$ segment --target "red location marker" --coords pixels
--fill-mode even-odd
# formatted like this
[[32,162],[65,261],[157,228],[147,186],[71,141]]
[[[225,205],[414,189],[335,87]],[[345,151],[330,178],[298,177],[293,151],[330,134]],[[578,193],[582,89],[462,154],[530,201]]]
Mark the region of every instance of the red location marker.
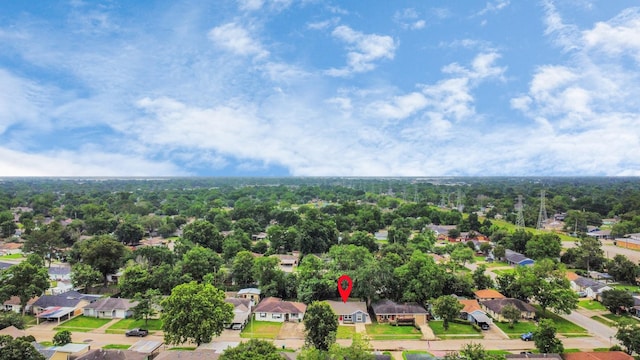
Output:
[[[344,302],[346,303],[349,297],[352,287],[353,284],[351,278],[347,275],[342,275],[338,280],[338,290],[343,301]],[[342,285],[345,280],[347,283],[347,286],[345,290],[342,286]]]

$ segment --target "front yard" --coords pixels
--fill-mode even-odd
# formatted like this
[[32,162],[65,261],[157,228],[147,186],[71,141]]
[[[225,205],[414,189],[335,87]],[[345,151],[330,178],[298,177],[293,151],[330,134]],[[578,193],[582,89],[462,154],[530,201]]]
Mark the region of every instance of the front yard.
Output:
[[510,328],[508,323],[504,322],[500,322],[494,321],[494,325],[498,326],[502,331],[508,335],[510,339],[515,339],[520,338],[521,334],[534,331],[536,327],[535,323],[528,321],[520,321],[515,324],[513,328]]
[[278,335],[283,324],[281,323],[274,322],[256,321],[252,319],[245,327],[241,332],[240,335],[243,338],[254,338],[271,339],[275,339]]
[[105,333],[116,334],[124,334],[127,330],[137,328],[141,328],[146,329],[152,331],[158,331],[162,329],[162,324],[161,320],[157,319],[149,319],[146,325],[144,320],[136,320],[132,318],[127,319],[123,319],[114,324],[107,329]]
[[580,300],[578,304],[579,307],[589,310],[600,310],[604,311],[607,310],[600,302],[593,300]]
[[78,316],[67,321],[62,323],[58,326],[54,327],[54,330],[68,330],[74,332],[88,332],[96,329],[108,323],[112,319],[105,319],[89,317],[82,316]]
[[399,340],[420,339],[422,335],[421,331],[417,329],[413,326],[396,326],[385,324],[372,323],[366,325],[366,330],[367,334],[371,339],[376,340]]
[[443,327],[443,321],[429,321],[429,325],[433,331],[436,336],[442,339],[456,339],[479,338],[483,337],[479,330],[476,330],[469,322],[459,321],[449,322],[449,329],[445,331]]
[[340,325],[338,328],[336,336],[337,339],[352,339],[354,334],[355,334],[355,326],[345,326]]

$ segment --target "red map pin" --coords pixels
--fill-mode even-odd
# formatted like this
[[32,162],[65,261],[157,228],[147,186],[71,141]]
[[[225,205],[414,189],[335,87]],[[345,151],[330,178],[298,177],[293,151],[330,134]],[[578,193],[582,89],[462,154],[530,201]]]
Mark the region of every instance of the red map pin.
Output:
[[[344,302],[346,303],[349,297],[352,287],[353,284],[351,278],[347,275],[342,275],[338,280],[338,290],[343,301]],[[345,280],[347,283],[347,286],[345,290],[342,286],[342,285]]]

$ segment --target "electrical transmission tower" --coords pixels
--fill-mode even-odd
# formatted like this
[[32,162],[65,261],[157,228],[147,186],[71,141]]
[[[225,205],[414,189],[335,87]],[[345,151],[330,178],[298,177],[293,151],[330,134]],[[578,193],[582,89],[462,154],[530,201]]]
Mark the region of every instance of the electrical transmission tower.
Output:
[[457,194],[457,200],[456,207],[458,211],[462,213],[462,212],[464,208],[463,199],[464,199],[464,195],[461,189],[458,189]]
[[524,228],[525,226],[523,211],[524,206],[522,201],[523,199],[522,195],[518,195],[518,202],[516,206],[517,214],[516,222],[516,226],[519,228]]
[[447,193],[443,191],[441,195],[440,207],[443,208],[445,208],[447,206],[448,198]]
[[540,201],[540,207],[537,224],[536,228],[539,229],[544,229],[546,221],[548,220],[545,203],[545,190],[541,190]]

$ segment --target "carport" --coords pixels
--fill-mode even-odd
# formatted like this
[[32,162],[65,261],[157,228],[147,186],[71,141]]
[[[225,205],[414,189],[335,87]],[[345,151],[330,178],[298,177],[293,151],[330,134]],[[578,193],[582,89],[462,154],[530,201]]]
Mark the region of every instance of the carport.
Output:
[[48,307],[44,309],[44,311],[35,316],[38,324],[40,319],[45,319],[49,321],[56,319],[59,325],[63,317],[65,321],[71,318],[71,314],[74,312],[75,308],[71,307],[57,307]]

